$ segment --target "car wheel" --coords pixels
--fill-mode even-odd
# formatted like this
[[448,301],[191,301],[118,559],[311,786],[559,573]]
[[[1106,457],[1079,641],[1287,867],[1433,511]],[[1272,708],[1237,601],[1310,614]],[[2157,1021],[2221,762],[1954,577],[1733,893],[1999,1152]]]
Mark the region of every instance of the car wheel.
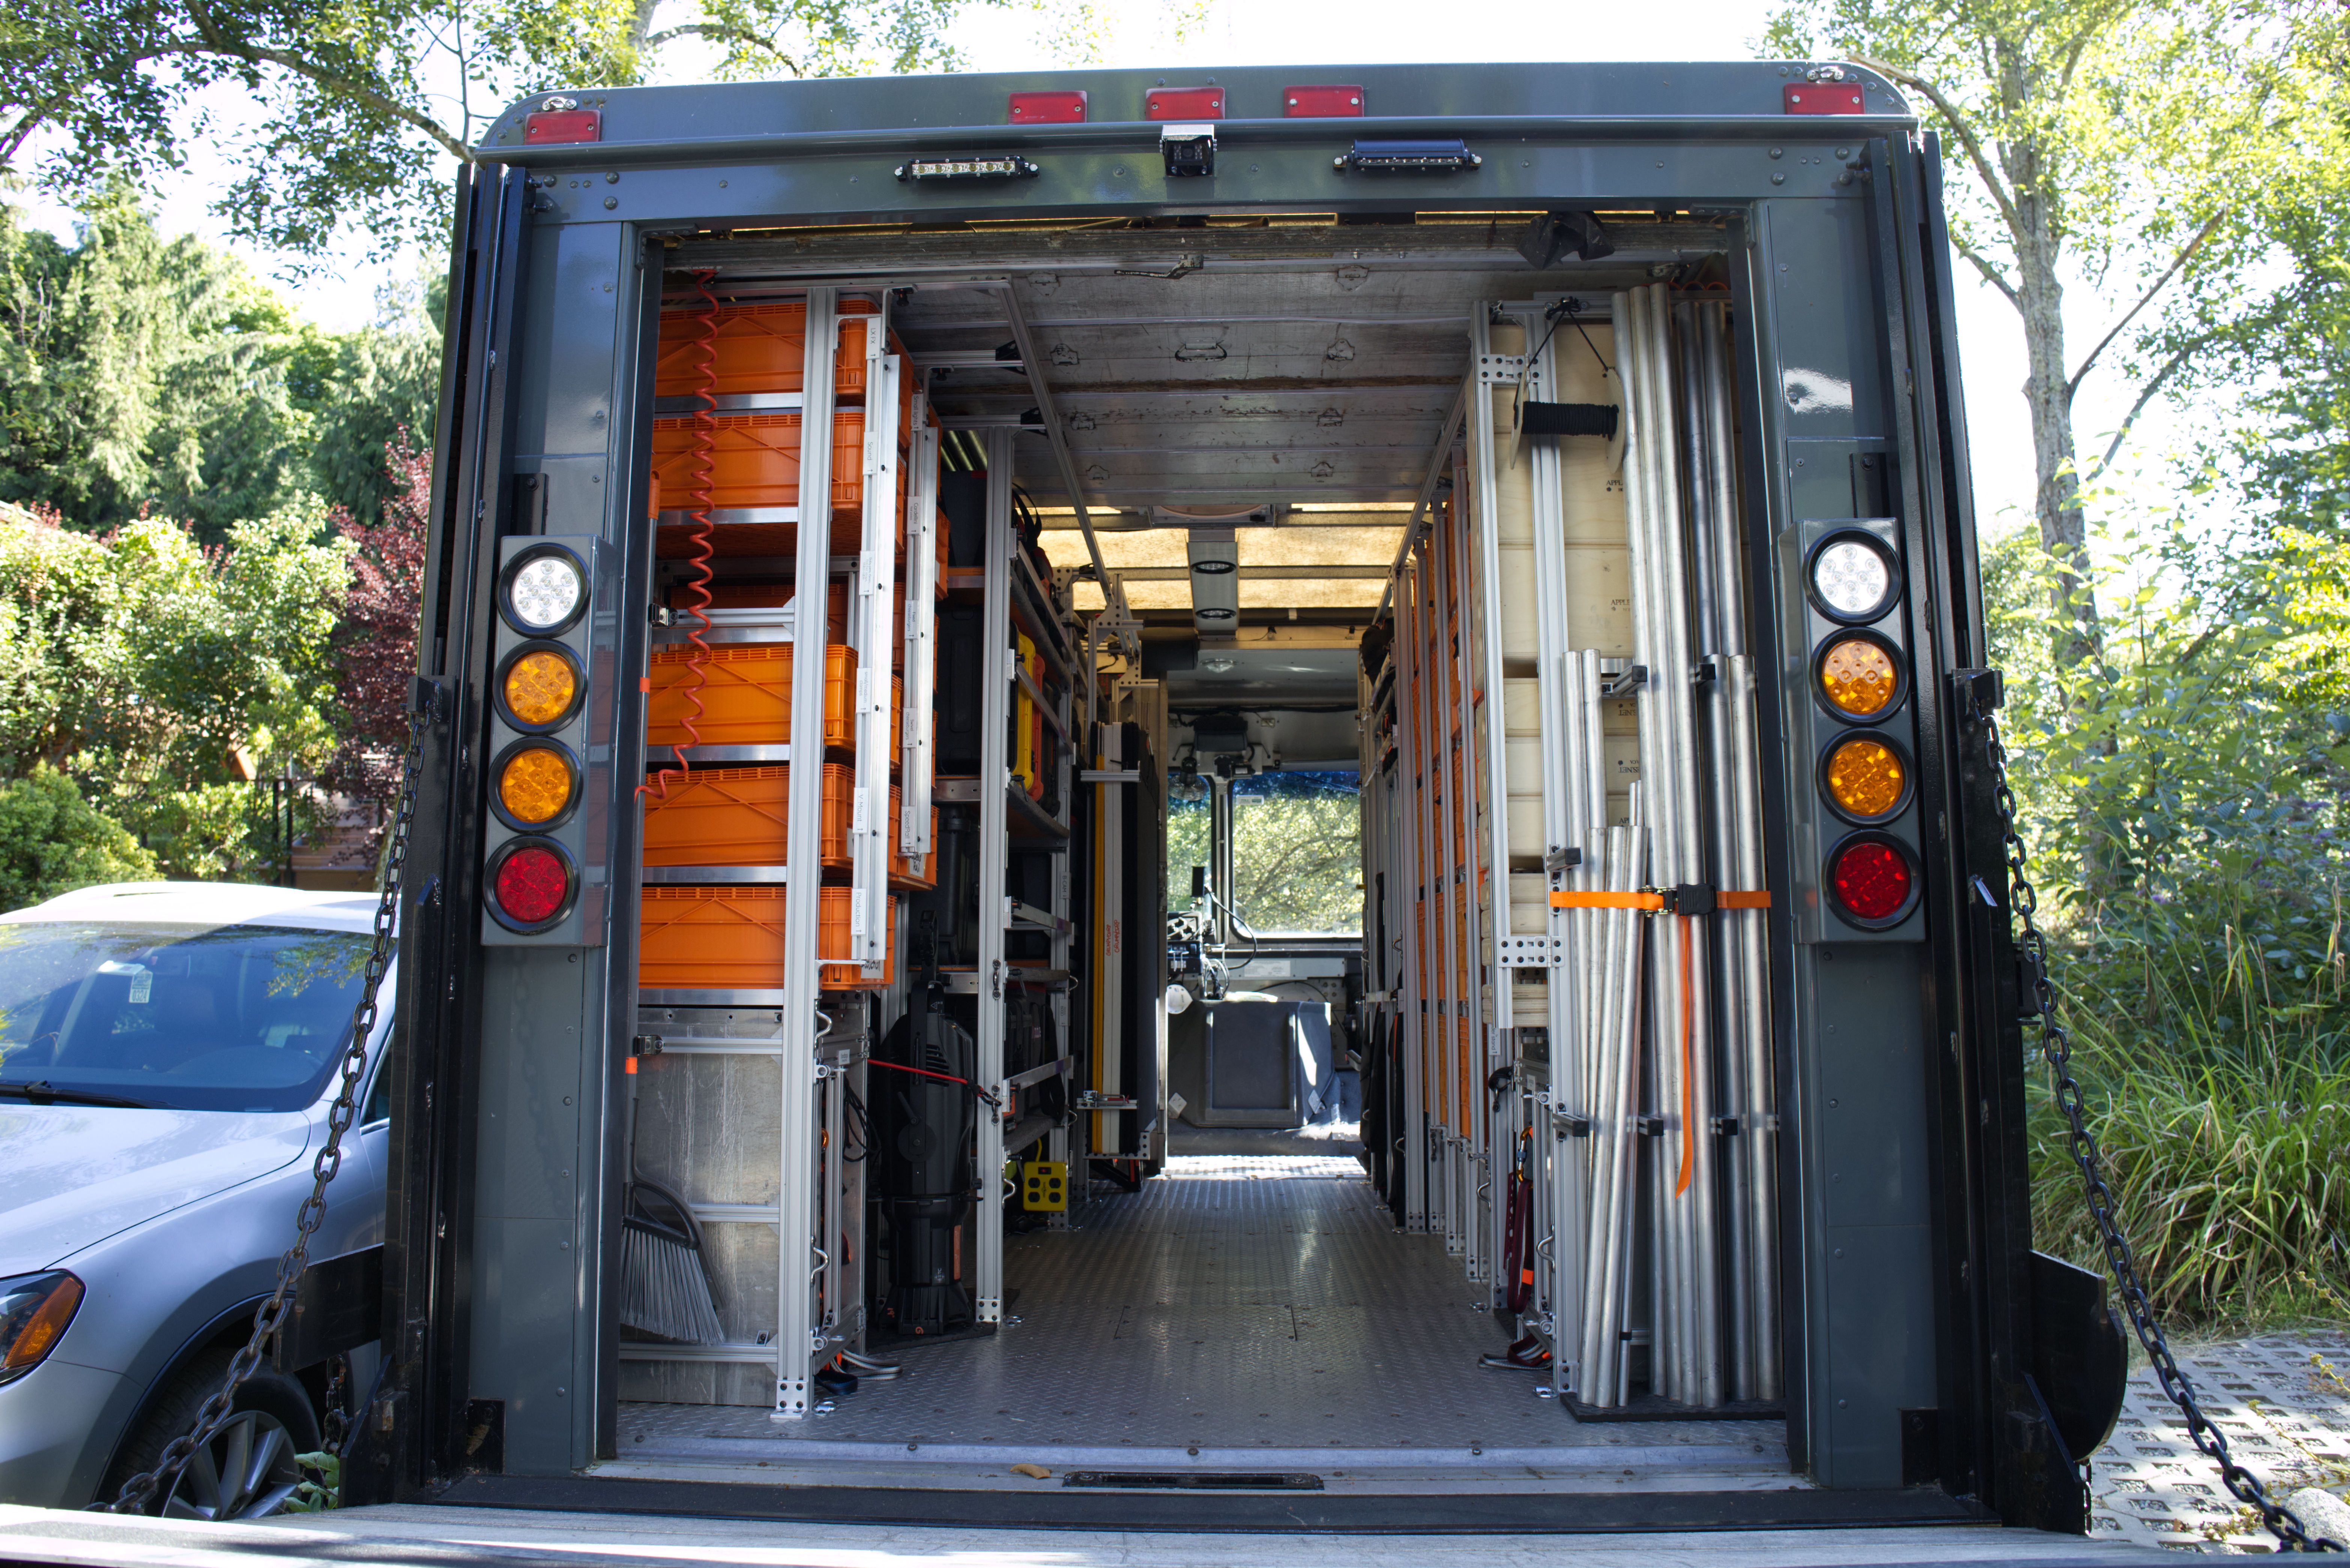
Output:
[[[238,1387],[228,1417],[193,1454],[161,1500],[151,1499],[146,1511],[175,1518],[222,1521],[258,1518],[278,1511],[302,1480],[295,1456],[314,1450],[319,1442],[316,1417],[305,1391],[296,1380],[262,1367]],[[224,1381],[231,1357],[226,1351],[203,1357],[182,1372],[146,1414],[110,1473],[101,1500],[110,1501],[130,1477],[153,1469],[172,1441],[192,1429],[200,1409]]]

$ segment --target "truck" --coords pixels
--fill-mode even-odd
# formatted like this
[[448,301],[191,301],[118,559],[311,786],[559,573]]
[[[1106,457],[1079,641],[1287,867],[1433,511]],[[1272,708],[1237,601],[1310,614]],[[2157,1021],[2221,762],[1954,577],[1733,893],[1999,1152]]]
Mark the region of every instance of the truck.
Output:
[[2127,1361],[2101,1280],[2033,1250],[2023,1023],[2038,991],[2018,958],[1937,140],[1892,83],[1850,65],[1679,62],[1048,72],[549,91],[510,107],[458,182],[405,834],[380,1390],[347,1498],[801,1519],[1236,1529],[1596,1530],[1976,1521],[2085,1532],[2086,1459],[2114,1427]]

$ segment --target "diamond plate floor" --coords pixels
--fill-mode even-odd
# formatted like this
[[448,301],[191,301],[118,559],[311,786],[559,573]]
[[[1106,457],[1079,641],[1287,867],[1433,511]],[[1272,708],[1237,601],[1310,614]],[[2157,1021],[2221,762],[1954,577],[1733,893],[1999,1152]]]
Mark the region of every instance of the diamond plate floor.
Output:
[[1540,1376],[1480,1369],[1476,1358],[1503,1342],[1438,1238],[1398,1234],[1355,1160],[1335,1157],[1179,1156],[1139,1193],[1098,1196],[1064,1230],[1007,1239],[1004,1267],[1018,1316],[997,1335],[906,1351],[899,1379],[872,1383],[807,1422],[779,1428],[759,1409],[642,1404],[622,1407],[619,1451],[623,1464],[672,1459],[792,1465],[811,1459],[975,1462],[1057,1453],[1064,1463],[1139,1459],[1400,1466],[1529,1464],[1610,1473],[1618,1487],[1654,1472],[1705,1472],[1714,1484],[1790,1485],[1782,1426],[1756,1421],[1577,1425],[1555,1400],[1536,1395]]
[[[2226,1434],[2233,1455],[2281,1499],[2303,1485],[2350,1490],[2350,1333],[2271,1335],[2179,1351],[2179,1360],[2208,1414]],[[2092,1534],[2101,1539],[2224,1554],[2269,1552],[2273,1544],[2251,1511],[2239,1506],[2221,1485],[2215,1467],[2192,1446],[2182,1417],[2163,1394],[2150,1368],[2134,1372],[2113,1439],[2092,1460]]]

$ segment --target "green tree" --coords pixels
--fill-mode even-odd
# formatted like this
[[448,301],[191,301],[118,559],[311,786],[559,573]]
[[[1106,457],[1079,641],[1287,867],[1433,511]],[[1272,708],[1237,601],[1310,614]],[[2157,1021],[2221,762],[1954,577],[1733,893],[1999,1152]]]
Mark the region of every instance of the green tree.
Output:
[[240,84],[254,97],[261,124],[219,145],[240,174],[215,206],[237,235],[296,254],[317,254],[348,225],[385,254],[444,231],[448,161],[468,161],[471,145],[505,105],[537,90],[633,85],[687,51],[714,52],[721,78],[834,76],[954,67],[957,58],[944,34],[967,0],[483,0],[471,5],[440,0],[21,0],[0,28],[0,172],[20,172],[42,134],[59,149],[36,169],[48,189],[86,195],[117,170],[146,178],[179,166],[188,137],[212,134],[191,106],[216,83]]
[[[1797,0],[1775,15],[1765,47],[1794,57],[1843,55],[1886,76],[1920,99],[1964,176],[1953,183],[1952,241],[1964,260],[2017,310],[2026,351],[2040,542],[2060,566],[2051,588],[2059,655],[2068,664],[2095,656],[2101,640],[2097,604],[2088,589],[2083,485],[2101,473],[2146,406],[2226,340],[2272,339],[2290,320],[2263,275],[2279,251],[2267,206],[2246,192],[2304,186],[2343,158],[2337,17],[2318,6],[2246,7],[2205,0]],[[2085,380],[2097,371],[2126,378],[2135,404],[2100,460],[2082,472],[2073,410]],[[2064,277],[2082,275],[2111,305],[2086,353],[2068,349]]]
[[223,540],[231,523],[279,510],[297,490],[313,489],[366,520],[379,516],[390,480],[383,443],[402,428],[428,433],[438,392],[439,343],[421,318],[396,327],[332,336],[296,321],[285,300],[222,249],[192,237],[167,240],[120,183],[92,202],[73,245],[25,224],[20,211],[0,205],[0,499],[55,508],[74,527],[103,531],[154,512],[191,520],[208,544]]
[[330,512],[317,497],[300,497],[269,517],[231,524],[223,545],[207,550],[187,526],[150,518],[99,540],[16,509],[0,512],[0,774],[23,778],[48,766],[78,778],[100,807],[157,847],[173,875],[243,876],[276,850],[266,798],[244,780],[291,768],[313,772],[334,752],[337,659],[332,642],[346,589],[351,545],[333,536]]
[[44,763],[30,774],[0,785],[0,913],[20,909],[79,888],[97,884],[152,878],[158,873],[155,859],[122,826],[83,798],[72,779]]

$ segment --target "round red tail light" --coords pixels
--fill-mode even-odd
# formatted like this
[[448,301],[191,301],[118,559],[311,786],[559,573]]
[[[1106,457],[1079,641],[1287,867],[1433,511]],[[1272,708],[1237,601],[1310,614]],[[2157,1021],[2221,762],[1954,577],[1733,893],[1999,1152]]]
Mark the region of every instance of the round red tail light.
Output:
[[569,856],[551,839],[525,838],[510,841],[496,856],[490,869],[490,904],[492,914],[509,929],[526,934],[541,930],[559,921],[569,910],[577,884]]
[[1837,845],[1828,857],[1827,877],[1835,911],[1849,923],[1868,929],[1888,929],[1908,916],[1918,898],[1919,879],[1917,866],[1907,847],[1892,836],[1878,832],[1852,835]]

